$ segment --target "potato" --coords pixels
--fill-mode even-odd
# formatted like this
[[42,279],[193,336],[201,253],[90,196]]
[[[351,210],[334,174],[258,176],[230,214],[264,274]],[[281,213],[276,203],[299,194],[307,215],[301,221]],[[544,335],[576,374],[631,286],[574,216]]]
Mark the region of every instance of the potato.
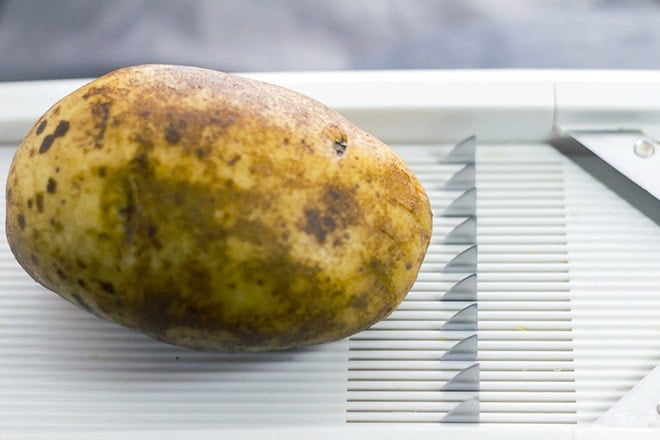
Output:
[[296,92],[250,79],[199,68],[162,65],[145,65],[121,69],[96,79],[58,102],[37,121],[17,150],[8,176],[6,228],[8,241],[17,260],[36,281],[86,311],[171,344],[211,351],[256,351],[284,349],[336,340],[360,331],[385,317],[400,303],[415,281],[430,240],[432,223],[429,199],[413,173],[388,147],[329,108]]

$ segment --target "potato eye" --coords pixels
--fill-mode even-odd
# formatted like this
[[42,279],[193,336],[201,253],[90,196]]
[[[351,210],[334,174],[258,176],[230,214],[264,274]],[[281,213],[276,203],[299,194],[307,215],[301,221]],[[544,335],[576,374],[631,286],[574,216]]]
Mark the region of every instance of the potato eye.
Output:
[[339,157],[343,156],[345,152],[347,147],[346,143],[342,140],[343,141],[335,141],[334,144],[334,148],[335,152]]

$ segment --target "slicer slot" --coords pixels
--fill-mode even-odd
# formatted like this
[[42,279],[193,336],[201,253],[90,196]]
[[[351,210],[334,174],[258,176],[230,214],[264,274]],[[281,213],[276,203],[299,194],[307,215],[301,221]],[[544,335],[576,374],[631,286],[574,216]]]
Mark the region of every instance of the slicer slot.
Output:
[[474,164],[476,155],[477,139],[476,135],[472,135],[459,142],[451,149],[449,153],[442,158],[442,163],[461,164]]
[[475,423],[479,421],[478,417],[474,416],[479,414],[479,402],[478,398],[475,397],[465,400],[455,407],[441,420],[446,423]]

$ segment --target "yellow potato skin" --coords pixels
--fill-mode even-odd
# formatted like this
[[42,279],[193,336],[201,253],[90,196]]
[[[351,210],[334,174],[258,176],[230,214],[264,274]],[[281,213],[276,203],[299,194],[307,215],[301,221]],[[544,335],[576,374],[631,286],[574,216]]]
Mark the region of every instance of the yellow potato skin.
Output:
[[18,262],[35,280],[84,310],[169,343],[208,351],[258,351],[283,349],[336,340],[360,331],[388,315],[399,304],[414,283],[431,237],[432,219],[428,197],[409,168],[388,147],[329,108],[296,92],[254,80],[200,68],[163,65],[145,65],[121,69],[100,77],[61,100],[37,121],[17,150],[8,176],[6,228],[9,244]]

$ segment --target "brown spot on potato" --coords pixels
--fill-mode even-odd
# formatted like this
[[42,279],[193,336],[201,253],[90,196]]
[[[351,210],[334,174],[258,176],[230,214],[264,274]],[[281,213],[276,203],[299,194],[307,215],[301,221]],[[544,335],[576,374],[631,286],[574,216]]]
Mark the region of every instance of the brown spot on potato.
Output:
[[52,135],[47,135],[43,140],[39,149],[39,153],[42,154],[47,152],[51,147],[55,139],[55,137],[51,134]]
[[36,135],[40,135],[45,129],[47,125],[47,119],[45,119],[41,121],[37,127],[36,131]]
[[84,301],[80,295],[74,292],[70,294],[72,295],[71,296],[78,305],[85,310],[89,312],[93,311],[92,310],[90,306]]
[[46,189],[47,193],[51,194],[55,193],[57,186],[57,182],[52,178],[48,178]]
[[51,218],[50,220],[50,224],[51,226],[55,231],[57,233],[61,232],[64,229],[62,223],[61,223],[54,218]]
[[149,168],[149,158],[148,153],[144,152],[142,152],[135,156],[132,160],[132,164],[136,164],[138,169],[145,170]]
[[44,202],[43,193],[37,193],[35,197],[35,200],[37,212],[42,213],[44,209]]
[[107,173],[106,167],[102,166],[100,166],[97,170],[97,175],[102,178],[106,177],[106,171]]
[[103,141],[108,123],[109,116],[110,110],[111,102],[96,102],[91,107],[91,111],[94,118],[97,121],[95,125],[96,133],[94,139],[94,144],[95,148],[101,148],[103,145]]
[[[344,230],[357,220],[359,212],[358,205],[351,191],[349,191],[336,187],[331,186],[326,189],[321,200],[313,205],[313,207],[307,207],[304,211],[305,219],[305,223],[302,230],[309,235],[313,235],[320,244],[324,244],[328,235],[339,229]],[[332,241],[332,246],[336,247],[342,244],[347,233],[345,231],[339,236]]]
[[315,153],[315,151],[312,145],[308,144],[305,138],[301,138],[300,142],[300,146],[304,149],[306,153]]
[[172,125],[169,125],[166,130],[165,133],[165,138],[168,143],[173,144],[178,144],[182,137],[181,133],[177,130],[177,128]]
[[143,227],[145,235],[149,241],[150,241],[154,248],[158,250],[162,248],[162,244],[157,237],[157,226],[151,222],[147,222]]
[[61,120],[58,124],[56,128],[53,133],[45,136],[40,146],[39,151],[40,154],[44,154],[51,148],[53,144],[56,139],[64,136],[68,132],[69,128],[69,122],[65,120]]
[[412,269],[413,266],[412,262],[407,262],[405,265],[405,269],[408,270]]
[[25,216],[21,213],[17,215],[17,221],[19,226],[21,230],[23,230],[25,229],[26,223]]
[[86,100],[91,97],[99,95],[107,95],[108,93],[111,89],[108,87],[104,85],[99,85],[101,86],[93,86],[89,87],[87,91],[83,94],[82,98]]
[[58,124],[53,134],[57,137],[61,137],[65,135],[67,133],[70,126],[69,121],[65,120],[61,120]]
[[203,147],[197,147],[195,151],[196,154],[199,159],[203,159],[205,157],[210,153],[209,149],[201,148]]
[[228,162],[227,160],[227,164],[231,166],[235,165],[241,158],[241,155],[237,154],[236,155],[232,157]]
[[125,243],[132,244],[135,238],[138,229],[135,220],[137,209],[134,191],[130,182],[127,182],[125,188],[125,199],[124,204],[120,205],[117,210],[118,216],[122,221]]
[[221,117],[220,119],[216,118],[211,118],[211,122],[218,125],[223,129],[225,129],[231,125],[236,123],[240,119],[240,115],[233,111],[224,110],[220,115]]
[[369,294],[365,293],[361,293],[361,294],[355,296],[350,304],[352,308],[360,309],[364,309],[368,307],[369,303]]
[[328,234],[335,230],[336,226],[335,222],[331,217],[322,215],[320,210],[315,209],[307,209],[305,212],[306,223],[304,228],[304,232],[310,235],[314,235],[318,242],[322,244],[325,242],[327,234]]
[[103,291],[110,294],[115,294],[116,292],[114,286],[111,282],[102,280],[98,282],[100,286]]
[[139,134],[135,135],[134,140],[141,148],[142,152],[147,152],[152,150],[154,146],[152,141],[149,139]]

